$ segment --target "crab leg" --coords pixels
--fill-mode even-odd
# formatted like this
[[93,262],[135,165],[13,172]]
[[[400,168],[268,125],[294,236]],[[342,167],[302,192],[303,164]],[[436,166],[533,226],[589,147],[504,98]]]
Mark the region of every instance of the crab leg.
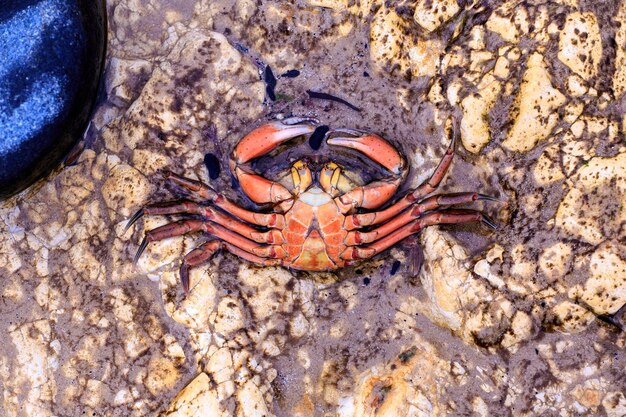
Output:
[[209,261],[214,254],[223,247],[223,242],[217,240],[213,240],[204,243],[187,254],[185,256],[181,264],[179,272],[181,281],[185,294],[189,293],[190,286],[189,277],[189,270],[199,266]]
[[[358,187],[335,199],[341,211],[346,214],[358,207],[373,209],[379,207],[392,197],[403,180],[407,173],[406,163],[396,148],[380,136],[373,134],[351,129],[335,129],[327,134],[327,143],[334,146],[341,146],[359,151],[389,171],[392,175],[388,178],[370,183],[366,185]],[[332,184],[333,188],[337,188],[335,184]],[[338,134],[340,136],[332,136]]]
[[165,178],[170,180],[176,184],[183,187],[195,195],[201,198],[208,200],[213,200],[217,197],[217,193],[207,185],[200,181],[181,176],[170,171],[164,171],[163,175]]
[[[391,218],[391,220],[375,230],[383,230],[389,225],[395,224],[398,227],[409,222],[411,220],[418,217],[427,211],[448,207],[454,205],[465,204],[483,200],[492,201],[497,201],[497,198],[490,196],[474,192],[465,192],[467,193],[446,194],[434,195],[412,205],[412,209],[400,213]],[[353,230],[363,226],[378,224],[385,220],[380,220],[380,212],[368,213],[357,214],[347,217],[344,223],[345,230]]]
[[[240,207],[224,197],[218,194],[207,185],[199,181],[180,176],[168,171],[164,175],[169,179],[200,197],[213,202],[213,204],[226,212],[230,213],[244,221],[260,226],[273,227],[280,228],[284,227],[284,218],[281,214],[272,213],[268,214],[253,212]],[[135,216],[140,215],[139,211]],[[133,224],[130,222],[128,227]]]
[[134,263],[137,263],[143,252],[146,248],[149,242],[157,241],[172,237],[181,236],[190,233],[204,230],[205,226],[205,222],[198,220],[180,220],[182,221],[173,222],[156,228],[147,232],[144,237],[138,249],[134,258]]
[[282,243],[284,239],[280,231],[276,229],[263,232],[258,230],[227,215],[218,211],[211,207],[203,206],[195,202],[184,200],[148,206],[147,206],[137,212],[131,219],[125,228],[127,229],[135,222],[144,215],[192,214],[202,215],[205,219],[223,226],[259,243]]
[[[266,203],[280,203],[293,197],[289,190],[280,184],[266,179],[236,166],[234,172],[239,173],[237,176],[244,191],[254,202],[259,204]],[[216,205],[228,211],[234,204],[225,199],[208,186],[200,181],[191,179],[166,171],[165,176],[169,179],[200,197],[208,200],[212,200]],[[239,209],[239,213],[244,209]],[[248,218],[255,216],[247,216]]]
[[372,256],[385,250],[408,237],[419,232],[428,226],[440,224],[453,224],[479,221],[494,229],[496,228],[495,224],[486,216],[481,212],[473,210],[453,210],[451,209],[428,213],[422,217],[408,223],[388,235],[365,246],[361,247],[356,246],[347,248],[342,254],[341,257],[346,260],[364,259]]
[[312,133],[319,122],[313,118],[292,117],[281,121],[272,122],[261,126],[246,135],[235,147],[231,155],[230,168],[240,184],[244,193],[253,201],[258,204],[272,203],[278,204],[294,198],[292,194],[287,188],[276,182],[268,180],[257,174],[244,165],[252,160],[270,152],[283,143],[298,136]]
[[189,293],[190,286],[189,277],[189,271],[193,268],[197,267],[209,261],[214,254],[221,249],[225,249],[234,254],[240,257],[256,264],[269,266],[274,265],[279,265],[282,261],[275,259],[266,259],[244,251],[230,244],[216,240],[211,240],[201,245],[187,254],[182,261],[180,268],[180,276],[185,294]]
[[[394,217],[418,201],[425,196],[436,190],[443,179],[449,168],[453,159],[456,142],[456,136],[451,134],[452,138],[451,143],[430,178],[408,194],[389,207],[381,211],[374,213],[368,213],[361,215],[353,215],[350,219],[350,223],[345,224],[348,229],[356,227],[372,225],[381,223]],[[450,126],[448,131],[453,131]]]
[[[190,219],[186,219],[161,226],[147,232],[134,258],[135,264],[147,246],[149,242],[157,241],[199,231],[203,231],[234,245],[242,249],[260,256],[264,256],[270,258],[283,258],[286,254],[280,245],[262,245],[236,233],[216,223],[199,220]],[[275,240],[281,242],[282,236],[280,232],[276,231],[280,236],[277,237],[269,232],[267,233],[258,232],[254,237],[260,240],[266,238],[268,243],[272,243]]]

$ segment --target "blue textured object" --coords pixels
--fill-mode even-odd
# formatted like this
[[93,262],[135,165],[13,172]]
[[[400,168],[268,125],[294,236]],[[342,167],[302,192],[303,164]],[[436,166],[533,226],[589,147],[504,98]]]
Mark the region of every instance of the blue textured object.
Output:
[[88,121],[98,88],[106,43],[106,23],[105,8],[102,0],[0,0],[0,198],[5,198],[23,189],[55,168],[80,138]]

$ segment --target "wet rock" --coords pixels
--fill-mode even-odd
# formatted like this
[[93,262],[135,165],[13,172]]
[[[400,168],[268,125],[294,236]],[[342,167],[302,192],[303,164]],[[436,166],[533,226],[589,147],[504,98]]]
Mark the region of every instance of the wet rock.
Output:
[[170,391],[177,383],[181,375],[177,369],[176,362],[169,358],[158,356],[153,356],[147,366],[147,376],[145,382],[146,387],[152,395],[158,395]]
[[272,416],[267,405],[266,404],[262,393],[257,384],[252,380],[245,382],[239,391],[237,397],[239,406],[236,417]]
[[244,327],[245,323],[244,319],[245,319],[240,301],[231,297],[223,297],[219,303],[213,321],[215,331],[224,336],[228,336]]
[[172,402],[168,410],[162,414],[165,417],[189,417],[201,415],[214,416],[220,417],[226,415],[220,405],[220,402],[207,374],[201,373],[186,386],[176,397]]
[[[306,3],[112,0],[108,6],[115,22],[105,102],[94,117],[94,148],[24,201],[0,209],[0,274],[4,275],[2,321],[9,340],[0,350],[0,384],[8,387],[0,405],[11,416],[28,412],[34,415],[217,415],[316,415],[502,415],[513,410],[521,415],[620,415],[624,402],[617,368],[626,339],[607,318],[622,302],[622,245],[622,119],[604,82],[582,77],[558,61],[559,24],[578,9],[575,2],[472,4],[458,2],[459,12],[430,32],[414,20],[418,4],[310,1]],[[478,154],[459,150],[438,192],[477,191],[498,196],[505,202],[472,204],[496,218],[500,229],[493,233],[475,224],[427,228],[419,239],[425,256],[420,276],[408,277],[406,265],[415,261],[414,246],[397,245],[389,252],[336,273],[315,274],[254,266],[225,252],[190,273],[191,293],[183,295],[178,270],[182,257],[208,237],[195,234],[151,243],[135,268],[131,259],[145,232],[179,216],[145,216],[131,230],[123,231],[128,216],[147,203],[188,197],[180,188],[161,179],[163,168],[209,182],[203,156],[215,154],[224,170],[210,185],[239,204],[253,208],[230,183],[223,158],[248,128],[275,114],[312,114],[331,126],[349,126],[379,131],[400,147],[412,166],[408,189],[429,177],[447,143],[439,129],[452,111],[467,133],[475,133]],[[502,144],[519,115],[521,94],[538,54],[546,95],[532,99],[541,127],[556,113],[563,121],[542,132],[534,149],[511,156]],[[262,60],[279,73],[298,67],[301,77],[279,80],[276,92],[292,98],[263,107]],[[307,90],[344,92],[364,110],[358,114],[331,103],[311,102],[298,95]],[[594,12],[604,40],[613,30],[598,6],[585,4],[585,13]],[[275,165],[266,173],[269,179],[289,180]],[[298,157],[296,149],[276,155],[281,163]],[[413,46],[436,45],[425,60]],[[346,163],[346,171],[356,183],[360,168]],[[568,103],[556,106],[552,101],[558,89]],[[535,130],[519,122],[519,137]],[[325,157],[327,150],[323,142],[315,157]],[[444,2],[419,2],[426,9]],[[369,55],[372,41],[381,53]],[[380,10],[394,12],[391,21]]]
[[580,332],[587,328],[588,325],[595,320],[594,314],[585,308],[570,301],[564,301],[553,307],[552,312],[555,317],[554,323],[551,323],[555,330],[570,333],[575,333]]
[[582,287],[578,286],[571,288],[570,293],[573,298],[582,299],[586,304],[592,308],[595,313],[601,315],[614,314],[626,304],[626,254],[622,245],[617,245],[613,243],[606,243],[598,248],[590,257],[589,264],[590,276]]
[[621,238],[625,234],[621,224],[626,218],[626,208],[619,202],[624,200],[626,191],[623,180],[626,176],[626,153],[622,153],[610,158],[595,157],[577,171],[576,175],[572,177],[572,187],[568,192],[559,206],[555,218],[557,226],[561,227],[567,234],[588,243],[597,245],[609,238]]
[[519,42],[521,36],[529,33],[529,27],[530,23],[527,8],[521,5],[517,5],[512,2],[503,2],[490,16],[485,25],[487,29],[498,34],[504,41],[515,44]]
[[512,151],[525,152],[533,148],[538,142],[546,139],[558,121],[559,117],[556,111],[566,100],[565,96],[553,86],[542,55],[533,53],[528,60],[527,69],[523,77],[519,95],[516,99],[517,105],[516,117],[506,139],[502,144],[506,148]]
[[[615,71],[612,78],[613,89],[617,100],[626,90],[626,50],[623,48],[616,48],[615,67]],[[626,40],[626,28],[623,24],[616,30],[615,37],[615,41],[617,45],[623,45]],[[620,22],[626,21],[626,3],[621,3],[616,19]]]
[[[16,326],[12,326],[8,335],[8,342],[16,352],[15,363],[24,372],[19,375],[8,375],[9,370],[6,366],[0,366],[0,373],[11,392],[5,400],[6,411],[12,415],[18,415],[23,412],[32,415],[42,415],[41,410],[46,408],[48,403],[53,400],[57,385],[52,375],[58,367],[59,359],[59,352],[52,349],[53,344],[51,327],[51,323],[47,320],[37,320],[31,323]],[[25,402],[18,401],[18,396],[23,396]]]
[[137,98],[136,95],[143,79],[148,78],[152,70],[152,66],[150,62],[146,60],[126,60],[115,57],[109,61],[106,80],[106,89],[110,98],[116,104],[120,106],[128,105]]
[[392,8],[381,7],[373,18],[370,35],[371,42],[370,47],[370,57],[378,69],[384,72],[398,72],[403,75],[409,75],[414,77],[429,76],[435,76],[439,54],[443,47],[440,40],[429,40],[416,38],[412,32],[412,27],[414,23],[401,16]]
[[469,95],[460,103],[463,110],[463,117],[461,121],[461,137],[463,145],[467,150],[473,153],[478,153],[490,140],[490,134],[488,120],[488,114],[495,102],[501,90],[501,83],[488,74],[481,82],[479,86],[479,91],[475,94]]
[[421,0],[416,5],[414,16],[416,23],[429,32],[434,31],[456,14],[460,9],[457,3],[457,0],[441,0],[437,1]]
[[592,13],[588,12],[586,13],[576,12],[569,14],[566,18],[564,27],[560,34],[558,58],[574,72],[586,80],[596,75],[597,73],[602,55],[602,41],[596,16]]
[[[447,364],[437,358],[429,344],[422,341],[419,347],[413,346],[405,348],[393,363],[374,368],[363,373],[360,377],[353,397],[342,398],[339,402],[341,405],[337,414],[342,417],[356,417],[366,415],[372,415],[388,417],[403,415],[438,415],[440,409],[436,393],[436,376],[447,371]],[[420,384],[411,383],[416,379],[420,379]],[[413,398],[410,402],[405,398]]]
[[563,242],[559,242],[545,249],[542,253],[539,259],[539,266],[544,275],[552,280],[556,280],[565,276],[572,266],[573,256],[573,252],[570,245]]
[[114,167],[102,187],[102,191],[105,202],[109,209],[124,216],[129,217],[132,215],[132,210],[140,206],[142,202],[146,201],[147,197],[151,193],[151,188],[150,184],[145,177],[135,169],[127,165],[122,164]]
[[626,398],[623,393],[615,391],[609,393],[602,399],[602,404],[606,411],[608,417],[618,417],[622,415],[626,414]]

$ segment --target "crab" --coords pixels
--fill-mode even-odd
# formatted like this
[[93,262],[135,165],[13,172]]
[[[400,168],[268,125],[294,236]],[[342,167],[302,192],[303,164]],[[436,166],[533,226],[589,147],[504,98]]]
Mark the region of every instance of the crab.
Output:
[[225,250],[247,261],[264,266],[280,266],[303,271],[332,271],[375,256],[431,225],[480,222],[494,229],[496,225],[480,211],[453,207],[481,200],[496,200],[496,198],[475,192],[448,194],[433,194],[442,181],[452,162],[456,139],[449,119],[446,126],[451,142],[435,170],[427,180],[385,208],[379,209],[393,198],[409,172],[406,160],[392,144],[377,134],[354,129],[339,128],[327,131],[325,138],[328,145],[355,151],[374,161],[387,173],[386,177],[361,185],[351,182],[342,167],[332,161],[315,166],[303,159],[292,163],[290,170],[290,186],[265,178],[251,168],[251,162],[273,151],[281,145],[300,136],[312,134],[320,123],[317,119],[306,117],[293,117],[265,124],[251,131],[237,143],[230,157],[230,169],[244,194],[259,206],[265,205],[269,209],[253,211],[232,202],[202,182],[166,171],[164,176],[188,191],[197,201],[187,199],[148,205],[140,209],[128,222],[127,229],[144,215],[183,215],[182,219],[146,232],[135,256],[136,263],[149,243],[200,231],[211,237],[184,256],[180,268],[180,277],[185,294],[190,291],[189,270],[209,261],[216,252]]

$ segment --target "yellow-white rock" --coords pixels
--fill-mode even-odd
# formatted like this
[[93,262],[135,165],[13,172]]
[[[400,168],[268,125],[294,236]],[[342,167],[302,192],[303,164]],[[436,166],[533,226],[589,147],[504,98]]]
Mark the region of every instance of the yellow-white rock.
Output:
[[609,238],[623,238],[626,232],[622,226],[626,220],[626,206],[624,202],[626,198],[626,152],[611,158],[596,157],[591,159],[588,164],[579,169],[572,179],[573,186],[561,202],[555,217],[556,225],[564,230],[567,234],[590,244],[597,245]]
[[594,314],[590,311],[581,306],[570,301],[563,301],[552,308],[552,312],[554,315],[556,320],[553,324],[556,330],[568,333],[576,333],[584,330],[589,324],[595,320]]
[[619,99],[622,94],[626,91],[626,2],[621,2],[620,8],[615,21],[622,22],[615,34],[616,55],[615,58],[615,71],[613,75],[613,88],[616,99]]
[[595,14],[591,12],[574,12],[567,16],[564,27],[560,34],[558,59],[566,65],[574,72],[586,80],[597,74],[602,54],[602,43],[599,26]]
[[614,242],[610,242],[600,246],[592,255],[590,259],[589,271],[591,275],[587,280],[584,285],[574,287],[571,291],[571,295],[575,298],[581,299],[594,310],[595,314],[615,314],[626,302],[626,252],[621,244]]
[[227,415],[223,413],[217,393],[212,387],[211,379],[205,374],[201,373],[180,392],[172,402],[168,410],[163,415],[163,417],[188,417],[205,416],[224,417]]
[[526,71],[523,76],[520,92],[516,99],[517,109],[517,116],[510,131],[502,145],[511,151],[526,152],[533,148],[538,142],[547,138],[558,121],[558,115],[555,111],[567,100],[560,91],[553,87],[552,82],[542,55],[535,53],[528,59]]
[[446,22],[460,10],[456,0],[419,0],[416,6],[414,17],[415,21],[423,28],[429,32],[433,31]]
[[473,153],[478,153],[490,140],[490,135],[488,119],[488,114],[496,100],[501,89],[501,83],[495,79],[476,93],[469,95],[462,100],[461,105],[463,112],[463,117],[460,124],[461,137],[463,145],[467,150]]
[[437,69],[437,64],[444,47],[439,39],[429,40],[424,40],[415,36],[415,23],[402,17],[392,8],[381,7],[372,19],[370,30],[370,58],[377,69],[382,72],[390,72],[397,71],[401,74],[415,77],[426,76],[435,76]]

